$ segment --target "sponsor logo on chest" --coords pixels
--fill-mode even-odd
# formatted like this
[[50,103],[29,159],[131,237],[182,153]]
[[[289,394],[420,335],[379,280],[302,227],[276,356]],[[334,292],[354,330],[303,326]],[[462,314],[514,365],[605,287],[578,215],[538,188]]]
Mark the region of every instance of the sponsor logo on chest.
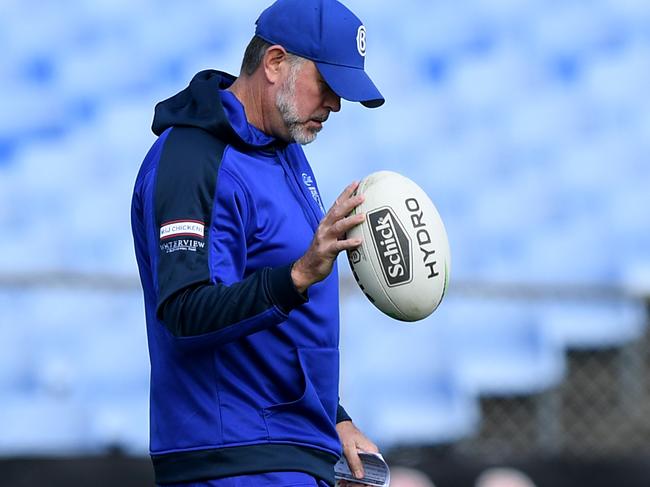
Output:
[[325,213],[321,198],[314,182],[312,176],[304,172],[301,174],[303,182],[308,189],[312,196],[315,201],[323,213]]

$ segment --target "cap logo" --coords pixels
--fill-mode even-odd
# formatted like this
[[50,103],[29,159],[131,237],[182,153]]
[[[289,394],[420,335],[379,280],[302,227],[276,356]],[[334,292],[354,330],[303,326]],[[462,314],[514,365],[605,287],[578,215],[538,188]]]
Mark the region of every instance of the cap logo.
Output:
[[363,57],[365,57],[366,51],[366,30],[364,25],[360,25],[358,29],[356,39],[357,43],[357,47],[359,54]]

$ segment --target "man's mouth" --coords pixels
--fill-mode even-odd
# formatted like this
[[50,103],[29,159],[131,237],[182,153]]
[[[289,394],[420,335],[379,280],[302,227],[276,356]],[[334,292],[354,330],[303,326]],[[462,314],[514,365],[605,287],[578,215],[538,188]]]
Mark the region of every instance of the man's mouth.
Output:
[[312,121],[318,122],[322,124],[323,123],[328,119],[329,115],[330,114],[323,114],[325,115],[317,116],[312,118]]

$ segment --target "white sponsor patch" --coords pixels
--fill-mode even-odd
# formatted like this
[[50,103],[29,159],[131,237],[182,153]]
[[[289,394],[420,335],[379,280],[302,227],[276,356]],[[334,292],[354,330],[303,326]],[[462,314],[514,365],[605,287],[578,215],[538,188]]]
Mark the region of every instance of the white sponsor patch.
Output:
[[160,249],[168,254],[179,251],[188,251],[195,252],[205,247],[205,242],[197,240],[191,239],[180,238],[180,239],[164,241],[160,244]]
[[204,236],[204,223],[199,221],[191,220],[179,220],[177,221],[171,221],[162,225],[160,229],[160,239],[162,240],[179,236],[191,236],[203,238]]

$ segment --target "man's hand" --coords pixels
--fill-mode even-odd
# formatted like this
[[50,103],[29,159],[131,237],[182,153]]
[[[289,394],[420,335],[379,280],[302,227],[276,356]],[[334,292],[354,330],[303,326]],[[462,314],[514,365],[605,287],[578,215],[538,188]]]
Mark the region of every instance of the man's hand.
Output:
[[[371,441],[350,421],[342,421],[335,426],[342,444],[343,453],[354,476],[359,479],[363,478],[364,474],[363,468],[358,453],[359,451],[375,453],[379,451],[376,445]],[[341,480],[338,484],[341,487],[352,487],[360,484]]]
[[302,293],[311,285],[326,278],[332,270],[334,262],[341,251],[356,248],[362,243],[361,239],[345,239],[345,233],[365,220],[365,214],[349,215],[351,211],[364,201],[363,195],[352,196],[360,183],[354,181],[344,190],[322,220],[316,232],[309,248],[303,256],[294,263],[291,272],[291,277],[297,290]]

